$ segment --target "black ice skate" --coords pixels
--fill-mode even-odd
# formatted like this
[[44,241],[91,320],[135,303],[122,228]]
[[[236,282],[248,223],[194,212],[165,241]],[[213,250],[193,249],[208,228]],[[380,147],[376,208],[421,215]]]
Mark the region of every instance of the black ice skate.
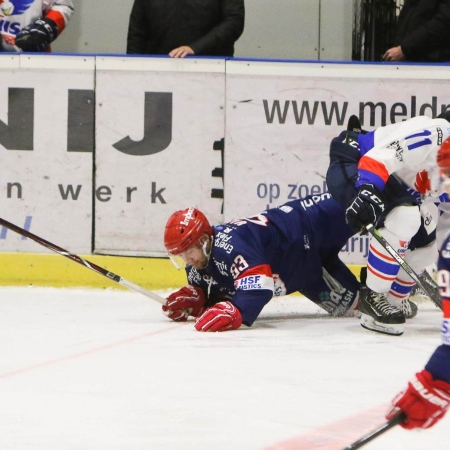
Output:
[[403,299],[401,305],[401,309],[406,319],[410,319],[415,317],[418,313],[418,309],[417,305],[408,299],[404,298],[406,299]]
[[363,285],[361,289],[361,299],[359,308],[361,313],[361,326],[367,329],[378,332],[391,335],[399,335],[403,334],[403,326],[405,322],[405,317],[404,313],[395,307],[389,304],[386,293],[377,293]]

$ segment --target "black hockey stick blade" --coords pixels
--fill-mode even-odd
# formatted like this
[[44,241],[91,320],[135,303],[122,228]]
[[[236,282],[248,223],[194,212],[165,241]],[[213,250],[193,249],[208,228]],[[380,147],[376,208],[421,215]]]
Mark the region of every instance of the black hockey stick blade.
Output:
[[162,304],[166,302],[164,298],[133,283],[93,263],[54,244],[28,231],[1,218],[0,219],[0,224],[13,231],[36,242],[41,245],[73,261],[78,263],[91,270],[103,276],[128,288],[136,291]]
[[373,224],[370,224],[365,227],[371,234],[383,247],[398,263],[403,269],[416,283],[421,289],[423,289],[434,304],[442,310],[442,300],[439,289],[435,282],[428,276],[419,277],[411,267],[384,238],[374,226]]
[[381,426],[367,434],[344,449],[345,450],[355,450],[360,448],[377,437],[381,434],[385,432],[402,422],[406,419],[406,413],[401,412],[396,415],[391,419]]

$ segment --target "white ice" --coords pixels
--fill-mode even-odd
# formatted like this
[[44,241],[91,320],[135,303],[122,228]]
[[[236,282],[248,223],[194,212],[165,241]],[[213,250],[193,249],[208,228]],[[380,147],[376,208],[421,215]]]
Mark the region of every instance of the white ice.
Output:
[[[418,316],[406,323],[404,336],[392,337],[364,330],[356,318],[331,319],[305,298],[293,296],[272,300],[252,327],[221,333],[202,333],[195,331],[192,321],[180,324],[171,322],[161,312],[160,305],[138,293],[113,290],[29,288],[0,288],[0,450],[263,450],[340,450],[385,422],[384,414],[391,399],[425,363],[440,341],[441,313],[432,303],[420,303]],[[366,450],[423,450],[427,448],[447,448],[449,444],[450,417],[446,417],[431,430],[406,431],[397,426],[367,444]]]

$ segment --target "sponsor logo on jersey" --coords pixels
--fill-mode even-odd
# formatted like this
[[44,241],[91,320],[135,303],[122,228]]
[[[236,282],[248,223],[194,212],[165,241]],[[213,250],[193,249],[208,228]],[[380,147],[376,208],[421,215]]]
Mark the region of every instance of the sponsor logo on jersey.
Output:
[[[21,28],[21,24],[17,22],[10,22],[0,18],[0,32],[8,33],[12,35],[16,35],[20,32]],[[14,39],[10,40],[8,40],[8,36],[3,36],[3,39],[9,44],[14,45]]]
[[309,198],[310,199],[301,200],[300,203],[304,210],[319,203],[320,202],[325,200],[331,198],[331,194],[327,193],[323,193],[319,195],[314,195]]
[[218,248],[222,248],[227,254],[231,253],[234,247],[231,243],[232,237],[233,236],[225,233],[226,232],[222,232],[218,231],[214,239],[214,247]]
[[444,320],[443,322],[442,329],[442,333],[443,343],[449,345],[450,345],[450,320]]
[[202,277],[201,279],[201,275],[195,268],[191,267],[188,274],[188,280],[189,284],[200,284]]
[[219,261],[214,258],[213,259],[214,263],[217,268],[221,274],[221,275],[226,276],[228,276],[228,270],[227,266],[223,261]]
[[399,253],[401,255],[405,255],[406,251],[407,250],[409,245],[409,241],[399,240],[399,248],[397,249],[397,253]]
[[214,278],[209,275],[205,274],[203,276],[203,280],[210,286],[215,286],[219,284]]
[[443,132],[441,128],[439,127],[437,127],[437,132],[438,136],[437,139],[437,143],[440,147],[443,141]]
[[404,149],[400,146],[399,141],[395,141],[393,142],[387,146],[387,148],[395,151],[395,157],[401,162],[403,162],[404,161],[403,156]]
[[263,288],[262,281],[263,276],[259,275],[251,275],[253,276],[249,276],[236,280],[235,283],[235,288],[238,290],[246,290],[261,289]]
[[272,277],[269,277],[263,274],[258,274],[256,275],[249,275],[239,279],[234,282],[234,287],[235,285],[236,290],[255,290],[268,289],[273,291],[274,285],[274,281]]
[[3,16],[18,15],[22,14],[30,7],[34,0],[0,0],[0,15]]

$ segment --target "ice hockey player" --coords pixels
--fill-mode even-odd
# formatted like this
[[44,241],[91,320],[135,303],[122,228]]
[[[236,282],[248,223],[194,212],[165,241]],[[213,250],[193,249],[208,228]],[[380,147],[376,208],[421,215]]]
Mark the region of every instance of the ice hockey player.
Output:
[[50,44],[59,36],[66,26],[74,10],[73,4],[72,0],[23,0],[19,1],[3,0],[0,4],[0,33],[2,37],[2,51],[7,52],[45,52],[50,51]]
[[263,308],[274,296],[285,295],[298,291],[332,315],[337,316],[351,315],[358,302],[360,284],[357,279],[339,257],[339,252],[354,232],[345,222],[345,209],[326,193],[289,202],[279,207],[267,210],[258,215],[212,227],[203,213],[194,207],[178,211],[170,216],[165,227],[164,244],[170,255],[180,257],[187,264],[186,271],[189,284],[169,296],[162,310],[174,321],[186,321],[189,315],[196,317],[195,328],[199,331],[223,331],[240,328],[241,324],[251,326]]
[[[442,345],[438,346],[421,372],[417,373],[415,379],[409,383],[405,391],[399,394],[393,401],[393,407],[386,417],[391,419],[402,410],[406,415],[406,420],[399,424],[405,429],[423,428],[429,428],[444,416],[450,405],[450,229],[448,234],[441,248],[438,263],[438,280],[443,302],[443,308]],[[437,162],[441,170],[444,188],[450,196],[450,139],[446,139],[439,151]]]
[[[383,236],[405,259],[415,272],[420,274],[437,259],[436,224],[431,214],[423,204],[419,205],[411,190],[423,193],[429,189],[429,179],[427,170],[435,164],[437,151],[450,133],[449,111],[434,119],[424,116],[420,116],[398,123],[381,127],[372,132],[362,131],[358,119],[353,115],[354,124],[349,123],[348,129],[332,141],[330,149],[330,165],[327,175],[327,184],[331,195],[347,207],[346,222],[356,230],[364,230],[365,224],[375,224]],[[367,268],[367,279],[361,293],[361,325],[367,329],[393,335],[402,335],[408,307],[413,304],[404,301],[415,284],[391,255],[375,240],[371,238]]]

